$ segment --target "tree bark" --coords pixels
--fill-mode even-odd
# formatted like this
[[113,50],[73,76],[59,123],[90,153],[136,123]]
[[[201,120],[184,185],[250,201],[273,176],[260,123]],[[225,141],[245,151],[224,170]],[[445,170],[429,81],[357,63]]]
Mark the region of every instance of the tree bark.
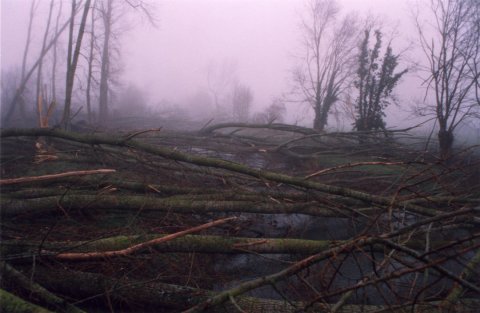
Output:
[[[185,310],[220,293],[207,290],[151,281],[144,282],[134,281],[122,278],[117,279],[111,278],[98,274],[61,269],[61,267],[47,268],[38,266],[35,277],[36,281],[50,290],[64,294],[79,300],[94,297],[109,297],[113,302],[142,303],[144,307],[136,307],[137,310],[157,310],[161,308],[168,308],[175,311]],[[238,295],[234,300],[245,312],[286,313],[298,312],[298,308],[302,308],[306,304],[301,302],[256,298]],[[376,312],[383,310],[390,312],[405,312],[405,307],[391,307],[371,305],[354,305],[347,304],[339,308],[338,313]],[[474,313],[478,304],[478,300],[464,300],[459,302],[454,306],[455,312]],[[442,308],[436,303],[430,304],[419,304],[415,306],[418,312],[442,313]],[[213,308],[209,308],[204,312],[235,312],[239,310],[228,301]],[[312,306],[308,312],[329,313],[331,305],[318,303]]]
[[[80,25],[77,37],[75,48],[73,52],[72,59],[68,61],[66,84],[66,90],[64,110],[63,115],[62,122],[62,126],[66,129],[70,128],[71,116],[71,104],[76,70],[81,48],[82,40],[84,33],[87,18],[90,7],[91,0],[86,0]],[[71,31],[72,33],[72,30],[75,12],[75,2],[72,3]],[[73,39],[70,37],[69,39],[69,52],[71,48],[71,44]],[[71,37],[72,35],[70,32]]]
[[445,160],[449,158],[450,157],[452,153],[452,149],[454,140],[454,136],[452,132],[448,130],[440,129],[438,133],[439,145],[440,153],[440,157]]
[[[272,254],[300,254],[307,255],[317,253],[338,244],[342,243],[342,241],[295,239],[283,238],[257,238],[231,237],[207,235],[187,235],[183,237],[174,239],[155,246],[151,251],[155,252],[172,253],[189,253],[193,252],[204,253],[239,254],[251,253]],[[40,256],[38,252],[39,247],[42,246],[42,251],[41,255],[48,257],[53,256],[64,251],[83,253],[88,252],[100,252],[126,249],[130,246],[167,236],[163,234],[150,234],[152,235],[132,236],[119,236],[83,242],[61,241],[54,242],[48,241],[42,242],[38,242],[19,240],[4,241],[0,249],[4,258],[14,261],[18,261],[24,259],[30,259],[34,255]],[[411,246],[421,246],[421,243],[412,243]]]
[[[52,70],[52,101],[56,103],[56,98],[57,100],[56,93],[56,77],[57,57],[57,43],[55,40],[53,47],[53,51]],[[62,14],[62,10],[63,2],[60,2],[55,26],[55,34],[57,34],[59,25],[60,18]]]
[[[37,72],[36,96],[37,106],[37,119],[39,127],[46,127],[48,124],[48,114],[44,119],[43,112],[43,107],[42,103],[44,103],[46,99],[46,95],[42,94],[42,77],[43,57],[41,57],[39,61]],[[49,32],[53,10],[54,1],[51,0],[49,10],[46,27],[43,40],[42,45],[41,51],[45,50],[47,39]]]
[[299,126],[283,124],[278,123],[268,124],[259,124],[237,123],[219,123],[221,124],[216,124],[205,128],[200,131],[201,134],[209,134],[216,130],[224,128],[260,128],[277,130],[281,131],[298,133],[306,135],[318,134],[318,131],[312,129]]
[[[212,200],[208,201],[182,199],[174,198],[156,198],[140,196],[91,195],[67,195],[53,196],[31,199],[8,198],[5,194],[0,201],[2,208],[1,213],[3,217],[14,216],[21,214],[43,214],[76,210],[80,211],[105,210],[117,210],[133,212],[140,210],[145,211],[174,212],[183,214],[190,213],[200,214],[209,213],[234,213],[238,212],[249,213],[272,214],[305,214],[314,216],[329,217],[343,217],[351,215],[350,211],[341,212],[319,207],[318,203],[280,204],[274,201],[261,203],[249,201],[220,201]],[[370,212],[379,213],[376,209],[357,210],[358,213],[366,214]]]
[[90,43],[88,61],[88,68],[87,79],[86,94],[87,116],[88,122],[90,125],[93,121],[91,105],[91,91],[92,87],[93,65],[94,57],[95,35],[95,7],[91,13],[91,24]]
[[0,309],[2,312],[15,313],[53,313],[53,312],[39,306],[26,301],[0,288]]
[[[55,308],[55,312],[76,313],[86,313],[83,311],[70,304],[61,298],[53,294],[41,286],[32,281],[23,274],[5,262],[0,262],[0,271],[2,275],[2,279],[4,280],[3,284],[8,283],[16,288],[20,288],[24,291],[29,293],[30,297],[34,297],[49,307]],[[14,312],[7,309],[6,312]],[[29,310],[27,312],[35,312]]]
[[110,51],[109,53],[112,21],[112,4],[113,0],[107,0],[107,7],[102,7],[102,15],[104,27],[104,37],[102,55],[100,79],[100,85],[99,108],[99,121],[106,122],[108,118],[108,99],[110,72]]
[[[0,131],[0,137],[3,138],[15,136],[50,136],[90,144],[102,144],[134,148],[149,153],[169,159],[198,165],[223,169],[261,179],[264,179],[307,189],[310,189],[325,193],[363,201],[367,204],[374,204],[384,207],[397,207],[408,210],[414,213],[425,216],[434,216],[439,213],[437,210],[413,204],[404,201],[394,202],[390,197],[380,196],[370,194],[348,188],[319,183],[307,180],[303,177],[296,177],[278,173],[256,169],[248,166],[219,159],[197,156],[166,148],[147,144],[138,141],[93,134],[86,135],[67,132],[57,129],[6,129]],[[15,210],[24,211],[26,208],[20,205],[15,206],[12,202],[9,204],[12,214]],[[476,218],[471,221],[475,223],[480,223],[480,219]],[[36,205],[43,208],[42,203],[37,203]],[[51,203],[45,202],[45,205],[51,205]]]

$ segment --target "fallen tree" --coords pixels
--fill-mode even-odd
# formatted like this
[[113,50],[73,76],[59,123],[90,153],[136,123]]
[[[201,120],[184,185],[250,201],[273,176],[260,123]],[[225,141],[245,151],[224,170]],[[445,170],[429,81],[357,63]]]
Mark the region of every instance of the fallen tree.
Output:
[[[218,159],[197,156],[184,153],[166,148],[146,144],[132,140],[128,137],[124,138],[117,138],[109,136],[92,134],[78,134],[66,132],[58,129],[8,129],[0,131],[0,138],[6,138],[14,136],[33,136],[56,137],[70,140],[91,145],[101,145],[101,144],[132,148],[138,149],[165,158],[197,165],[224,169],[257,178],[270,180],[279,183],[287,184],[299,187],[359,200],[375,205],[400,207],[422,215],[433,216],[439,213],[438,211],[404,202],[398,202],[386,197],[373,195],[346,188],[323,184],[300,178],[277,173],[259,170],[240,164]],[[474,221],[480,224],[480,219],[475,218]]]
[[[179,311],[314,312],[406,311],[439,312],[446,310],[474,312],[478,304],[474,300],[480,292],[480,283],[475,276],[479,261],[479,196],[468,182],[464,163],[457,167],[427,161],[412,161],[411,156],[380,159],[343,157],[322,166],[301,161],[294,170],[288,163],[265,170],[269,161],[284,157],[274,149],[279,145],[294,152],[291,144],[304,140],[318,152],[325,147],[322,134],[306,134],[293,141],[258,139],[238,135],[236,130],[226,135],[206,137],[218,129],[246,126],[214,125],[200,133],[181,136],[142,131],[124,135],[80,134],[48,129],[2,130],[2,188],[1,209],[3,233],[0,248],[2,265],[2,287],[7,293],[19,295],[24,302],[54,311],[68,311],[61,303],[86,311],[97,305],[134,311],[140,309],[173,312]],[[33,164],[36,149],[28,149],[37,136],[44,137],[55,150],[56,159]],[[214,229],[200,228],[203,234],[187,235],[199,224],[213,225],[217,219],[229,221],[232,213],[239,218]],[[304,130],[280,126],[260,125],[256,129],[296,133]],[[360,182],[377,183],[383,181],[374,186],[361,186]],[[89,171],[98,168],[113,169],[106,172]],[[303,223],[294,222],[300,216]]]

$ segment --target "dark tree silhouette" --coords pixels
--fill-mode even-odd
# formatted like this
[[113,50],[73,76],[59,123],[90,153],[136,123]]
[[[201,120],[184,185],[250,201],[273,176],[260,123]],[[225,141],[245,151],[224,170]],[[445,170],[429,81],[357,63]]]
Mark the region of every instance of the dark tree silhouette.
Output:
[[360,45],[360,50],[358,56],[358,61],[357,78],[353,85],[358,89],[359,94],[355,104],[356,108],[356,112],[355,129],[359,131],[366,131],[384,129],[385,123],[383,118],[385,115],[384,110],[390,103],[392,92],[402,76],[408,71],[406,70],[396,73],[395,70],[398,64],[398,55],[393,54],[391,46],[389,44],[382,59],[380,57],[382,42],[382,35],[379,30],[375,31],[376,42],[373,48],[369,48],[371,29],[366,29],[364,38]]
[[302,30],[304,34],[304,43],[305,55],[302,61],[302,66],[298,67],[294,73],[294,83],[302,102],[307,103],[313,108],[315,115],[313,125],[314,129],[322,131],[327,124],[330,111],[332,107],[340,98],[342,94],[350,85],[353,69],[355,39],[358,33],[356,29],[357,21],[353,15],[348,15],[342,20],[338,21],[339,8],[335,0],[313,0],[308,3],[308,14],[302,22]]
[[86,0],[84,6],[83,13],[78,31],[77,39],[76,40],[75,48],[72,52],[73,44],[73,37],[74,19],[77,9],[76,5],[76,1],[72,1],[72,10],[70,22],[69,39],[68,47],[67,64],[66,90],[64,110],[63,112],[62,125],[64,128],[68,128],[71,120],[71,105],[75,76],[75,72],[77,67],[79,56],[87,18],[90,7],[91,0]]
[[427,108],[434,113],[439,127],[438,134],[440,154],[445,159],[450,155],[454,139],[454,130],[467,118],[474,116],[479,104],[480,52],[480,6],[477,1],[435,0],[431,0],[427,9],[420,12],[429,12],[428,18],[435,22],[425,25],[420,22],[420,14],[416,14],[416,25],[419,33],[421,46],[427,61],[427,66],[423,69],[428,75],[425,81],[427,85],[427,93],[432,93],[434,104]]
[[235,121],[243,122],[247,122],[249,118],[250,111],[250,107],[253,100],[253,93],[249,87],[241,84],[236,84],[233,90],[232,98],[233,112],[233,117]]

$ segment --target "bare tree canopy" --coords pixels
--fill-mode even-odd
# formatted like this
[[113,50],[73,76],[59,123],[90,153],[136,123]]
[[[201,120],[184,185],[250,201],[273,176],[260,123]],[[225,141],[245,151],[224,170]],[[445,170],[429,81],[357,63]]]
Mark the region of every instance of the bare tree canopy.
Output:
[[[438,136],[441,157],[447,158],[451,154],[454,138],[454,131],[462,122],[478,113],[479,96],[480,30],[480,6],[478,1],[440,0],[430,0],[426,8],[418,11],[415,18],[416,26],[419,34],[421,47],[427,60],[427,66],[422,69],[426,74],[425,83],[427,87],[427,95],[432,95],[433,105],[427,108],[433,112],[438,123]],[[429,17],[434,22],[427,24],[421,21]]]
[[315,113],[313,128],[322,131],[328,123],[328,116],[332,107],[340,98],[351,82],[352,70],[352,65],[357,36],[357,21],[354,15],[347,15],[342,19],[338,16],[340,11],[338,4],[335,0],[310,0],[308,4],[307,15],[302,22],[304,53],[302,65],[298,67],[294,73],[294,81],[297,94],[302,102],[307,103],[311,106]]
[[240,84],[236,84],[233,90],[232,98],[233,112],[233,117],[235,121],[242,122],[247,122],[249,118],[251,104],[253,100],[253,94],[250,87]]

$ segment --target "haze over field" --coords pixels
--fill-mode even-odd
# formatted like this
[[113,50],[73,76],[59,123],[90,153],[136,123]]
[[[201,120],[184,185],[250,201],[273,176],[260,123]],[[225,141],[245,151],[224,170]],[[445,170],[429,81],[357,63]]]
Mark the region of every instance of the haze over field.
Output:
[[[111,84],[112,95],[119,95],[121,90],[133,85],[140,91],[150,107],[182,107],[191,112],[193,116],[208,118],[214,109],[211,88],[217,89],[224,102],[228,104],[233,84],[239,83],[248,87],[252,93],[251,115],[266,109],[274,99],[282,98],[287,102],[285,121],[310,126],[313,119],[313,112],[308,104],[294,103],[299,99],[290,96],[293,88],[292,73],[305,55],[305,48],[302,41],[305,31],[301,27],[301,21],[308,13],[307,1],[289,0],[227,0],[175,0],[153,1],[142,1],[154,20],[153,25],[141,10],[123,8],[120,19],[115,26],[116,37],[115,48],[120,51],[115,60],[115,84]],[[415,70],[415,62],[425,63],[425,59],[418,45],[418,33],[415,27],[413,17],[417,5],[414,1],[400,0],[340,0],[339,5],[339,18],[353,12],[359,19],[376,18],[386,40],[391,40],[395,53],[402,53],[398,69],[409,68],[409,72],[402,78],[394,92],[399,106],[392,105],[387,108],[386,122],[389,127],[404,127],[423,120],[412,118],[412,107],[423,102],[425,88],[419,76],[426,76]],[[8,71],[20,66],[26,39],[30,0],[1,0],[2,29],[1,50],[2,71]],[[49,1],[41,0],[38,6],[33,24],[33,37],[27,64],[31,64],[39,52],[47,17]],[[341,114],[341,118],[330,118],[329,126],[349,130],[353,122],[349,115]],[[64,17],[68,15],[70,1],[63,1]],[[59,59],[65,58],[67,53],[65,48],[59,48]],[[85,66],[80,62],[79,74],[85,72]],[[60,59],[58,68],[64,68],[65,64]],[[229,81],[223,86],[218,86],[222,80]],[[356,96],[356,90],[351,90],[353,100]],[[61,46],[66,44],[66,31]],[[59,5],[60,0],[55,0],[55,5]]]

